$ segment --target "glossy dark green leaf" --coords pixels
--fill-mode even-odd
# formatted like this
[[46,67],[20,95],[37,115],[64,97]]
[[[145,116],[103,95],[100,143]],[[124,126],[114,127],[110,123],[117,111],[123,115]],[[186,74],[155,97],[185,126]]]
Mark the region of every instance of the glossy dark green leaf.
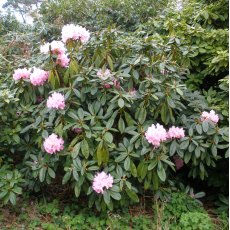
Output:
[[207,132],[209,128],[209,123],[207,121],[203,121],[202,123],[202,127],[204,132]]
[[129,189],[127,189],[125,190],[127,194],[130,198],[131,200],[137,203],[138,201],[139,203],[139,199],[136,193],[133,191]]
[[110,193],[109,192],[105,190],[103,194],[103,198],[106,204],[108,205],[110,202]]
[[124,167],[126,171],[129,171],[130,167],[130,159],[131,158],[127,157],[124,162]]
[[181,148],[183,150],[188,148],[189,144],[189,140],[184,140],[186,141],[181,142],[180,146],[180,150]]
[[62,184],[66,184],[69,180],[71,176],[71,172],[69,171],[67,172],[66,173],[63,178],[62,180]]
[[123,108],[125,103],[124,104],[124,100],[121,98],[119,98],[118,102],[118,106],[121,108]]
[[160,180],[164,182],[166,179],[166,173],[164,167],[159,168],[161,169],[157,168],[157,174],[160,179]]
[[120,117],[119,121],[118,122],[118,128],[122,135],[122,133],[123,133],[125,129],[125,125],[124,120]]
[[89,146],[87,141],[86,140],[85,138],[81,143],[81,151],[83,155],[86,159],[89,157]]
[[55,178],[55,173],[53,169],[49,167],[48,169],[48,173],[51,178]]
[[171,143],[169,152],[171,157],[172,156],[173,156],[176,151],[177,147],[177,143],[174,139]]

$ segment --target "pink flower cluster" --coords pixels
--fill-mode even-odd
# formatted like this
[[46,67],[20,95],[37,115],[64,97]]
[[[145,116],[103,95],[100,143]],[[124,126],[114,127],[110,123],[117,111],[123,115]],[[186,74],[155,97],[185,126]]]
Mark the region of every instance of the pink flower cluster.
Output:
[[212,109],[209,113],[205,111],[203,113],[202,111],[201,117],[201,121],[211,121],[216,124],[217,122],[218,124],[219,119],[218,115],[214,113],[216,112],[213,110]]
[[55,154],[55,153],[64,149],[64,140],[62,138],[58,138],[58,136],[57,135],[53,133],[54,134],[52,134],[46,138],[43,144],[43,146],[46,152],[50,154]]
[[58,55],[57,57],[56,64],[60,65],[62,67],[67,67],[69,63],[70,60],[66,54],[65,55],[66,49],[63,42],[61,41],[52,41],[51,43],[47,43],[41,46],[40,47],[40,51],[43,53],[48,54],[50,51],[51,49],[51,53],[54,54]]
[[108,175],[104,172],[100,172],[102,173],[98,173],[95,177],[94,175],[94,178],[92,187],[95,192],[103,194],[104,193],[104,189],[108,189],[112,187],[113,182],[113,178],[109,173]]
[[34,66],[33,71],[30,76],[31,85],[32,83],[35,86],[40,86],[44,84],[48,79],[49,75],[49,72],[45,71],[41,69],[37,68],[35,68]]
[[56,61],[56,64],[60,65],[60,66],[65,68],[66,67],[69,65],[70,60],[66,54],[59,54]]
[[109,69],[104,69],[106,70],[99,69],[97,73],[97,75],[100,79],[106,81],[104,80],[108,80],[107,79],[112,77],[111,73]]
[[30,75],[30,71],[25,68],[21,69],[20,68],[16,70],[15,70],[13,75],[13,79],[16,80],[25,79],[29,79]]
[[90,36],[89,30],[88,32],[85,28],[84,28],[80,26],[76,26],[73,24],[68,24],[64,26],[63,25],[62,32],[62,41],[67,44],[68,40],[79,40],[83,43],[85,43],[89,40]]
[[47,107],[51,109],[64,109],[65,105],[65,101],[64,96],[60,93],[54,92],[47,100]]
[[170,139],[177,138],[175,139],[180,139],[184,137],[185,137],[185,132],[183,128],[179,128],[179,127],[172,126],[168,131],[167,134],[167,138]]
[[161,142],[167,140],[167,133],[163,126],[159,124],[156,124],[156,127],[153,123],[148,129],[145,134],[145,136],[148,142],[152,144],[155,148],[159,147]]
[[60,55],[65,53],[66,49],[63,42],[59,41],[53,41],[50,43],[45,43],[44,45],[40,46],[40,51],[43,53],[48,54],[50,51],[51,49],[51,53],[54,54]]
[[145,134],[145,136],[148,142],[152,144],[155,148],[158,148],[160,146],[161,142],[174,138],[177,139],[183,138],[185,135],[183,128],[181,128],[173,126],[168,130],[168,133],[166,130],[162,125],[158,124],[154,125],[153,123],[148,129]]

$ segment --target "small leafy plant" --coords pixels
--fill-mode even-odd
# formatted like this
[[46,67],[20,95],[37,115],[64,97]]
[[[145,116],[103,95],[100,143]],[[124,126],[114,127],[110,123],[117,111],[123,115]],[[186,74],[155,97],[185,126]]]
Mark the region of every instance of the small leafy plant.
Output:
[[180,220],[179,225],[181,229],[196,230],[215,230],[214,225],[211,220],[207,213],[193,212],[189,212],[187,213],[183,213],[181,216]]

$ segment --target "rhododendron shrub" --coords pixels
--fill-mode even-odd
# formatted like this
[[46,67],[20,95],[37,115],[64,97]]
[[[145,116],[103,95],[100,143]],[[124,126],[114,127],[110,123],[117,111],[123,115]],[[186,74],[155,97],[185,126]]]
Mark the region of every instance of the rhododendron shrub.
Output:
[[[187,74],[182,62],[183,53],[179,53],[180,57],[171,54],[175,52],[173,43],[167,40],[163,41],[156,36],[143,37],[137,33],[136,38],[120,31],[108,29],[103,31],[91,32],[81,26],[68,24],[60,32],[63,42],[52,42],[42,45],[40,54],[42,62],[37,62],[37,66],[31,69],[30,76],[24,75],[19,71],[12,72],[13,86],[19,100],[15,113],[19,112],[20,126],[20,131],[17,135],[19,150],[23,156],[23,168],[28,187],[37,191],[39,187],[50,183],[57,178],[62,178],[62,184],[71,188],[77,197],[88,195],[88,206],[95,205],[97,209],[113,208],[116,204],[125,204],[129,202],[138,202],[138,195],[144,194],[144,190],[151,192],[160,191],[160,187],[167,184],[167,179],[174,176],[176,169],[180,172],[186,166],[190,176],[204,178],[208,175],[208,171],[223,155],[222,149],[226,149],[227,129],[221,127],[221,114],[217,111],[213,113],[202,96],[187,89],[183,81]],[[60,60],[60,55],[66,55],[64,60]]]

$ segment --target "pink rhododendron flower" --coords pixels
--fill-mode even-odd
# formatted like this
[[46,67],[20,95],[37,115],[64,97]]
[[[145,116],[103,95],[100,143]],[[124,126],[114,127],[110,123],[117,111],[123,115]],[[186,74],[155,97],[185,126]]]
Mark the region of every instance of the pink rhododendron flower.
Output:
[[168,131],[167,134],[168,138],[170,139],[174,138],[179,139],[184,137],[185,136],[185,132],[183,128],[179,128],[179,127],[172,126]]
[[216,112],[213,110],[211,110],[210,113],[206,112],[207,111],[202,112],[201,119],[201,121],[211,121],[216,124],[217,122],[218,124],[219,119],[218,115],[214,113]]
[[97,73],[97,75],[100,79],[105,80],[106,80],[112,76],[110,70],[109,69],[105,69],[104,71],[101,69],[99,69]]
[[35,68],[35,66],[33,69],[33,73],[31,73],[30,78],[31,83],[36,86],[39,86],[44,84],[45,82],[46,81],[47,81],[49,76],[49,72],[45,71],[41,69]]
[[64,109],[65,105],[65,101],[64,96],[60,93],[54,92],[47,100],[47,107],[51,109]]
[[53,154],[64,149],[64,140],[62,138],[58,138],[58,136],[57,135],[53,133],[54,134],[52,134],[46,138],[43,144],[43,146],[46,152],[50,154]]
[[148,142],[152,144],[155,148],[159,147],[161,142],[167,140],[167,133],[163,126],[159,124],[156,124],[156,127],[153,123],[148,129],[145,134],[145,136]]
[[65,53],[66,49],[63,42],[59,41],[52,41],[51,43],[47,43],[41,46],[40,47],[40,51],[43,53],[47,54],[50,52],[50,48],[53,55],[54,54],[60,55]]
[[62,67],[64,67],[64,68],[68,66],[70,61],[70,60],[66,54],[61,54],[59,55],[58,56],[56,62],[56,63]]
[[113,182],[113,178],[109,173],[108,175],[104,172],[100,172],[102,173],[98,173],[95,177],[94,175],[94,178],[92,187],[95,192],[103,194],[104,193],[104,189],[108,189],[112,187]]
[[29,79],[30,75],[30,71],[25,68],[23,69],[18,68],[20,69],[15,70],[13,75],[13,79],[16,80],[25,79]]
[[83,43],[85,43],[89,40],[90,36],[89,30],[88,32],[85,28],[84,28],[80,26],[76,26],[72,24],[66,24],[68,25],[63,26],[62,31],[62,41],[65,43],[69,41],[67,40],[79,40]]

